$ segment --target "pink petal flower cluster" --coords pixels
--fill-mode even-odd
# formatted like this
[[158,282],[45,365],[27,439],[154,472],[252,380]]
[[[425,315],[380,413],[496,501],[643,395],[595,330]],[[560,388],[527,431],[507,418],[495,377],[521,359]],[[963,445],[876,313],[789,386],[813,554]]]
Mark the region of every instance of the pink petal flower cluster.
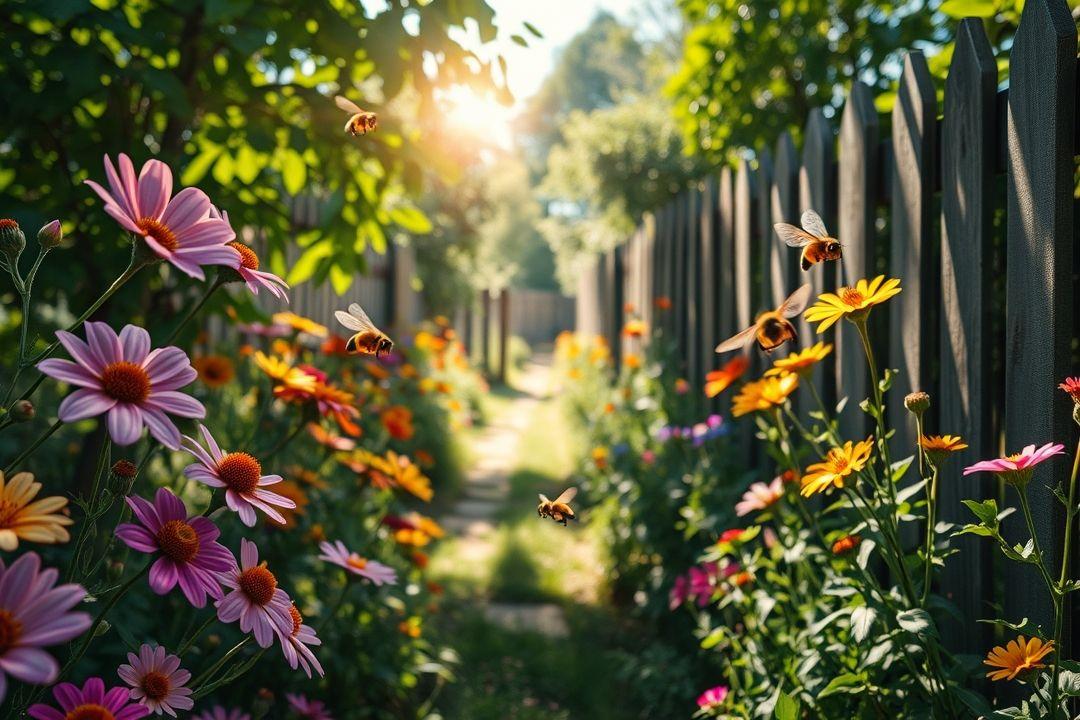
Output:
[[271,645],[275,636],[284,638],[290,636],[293,628],[293,621],[290,611],[291,601],[286,593],[278,587],[276,578],[267,568],[265,563],[259,563],[258,547],[254,543],[242,538],[240,566],[218,576],[221,583],[232,590],[216,603],[219,619],[226,623],[239,622],[241,630],[246,633],[251,632],[260,646],[266,648]]
[[[276,275],[259,269],[260,264],[258,256],[253,249],[237,241],[229,242],[229,247],[237,251],[240,257],[240,265],[236,270],[242,280],[253,294],[258,295],[260,288],[264,288],[277,299],[283,300],[288,304],[288,298],[285,292],[289,287],[283,279]],[[220,219],[229,224],[228,214],[211,205],[210,217]]]
[[108,191],[92,180],[85,181],[105,203],[105,211],[126,230],[141,237],[154,253],[191,277],[204,280],[203,265],[222,265],[236,269],[240,267],[240,253],[226,244],[235,239],[235,234],[228,222],[221,218],[212,216],[210,198],[198,188],[186,188],[172,196],[173,182],[171,169],[160,161],[151,159],[145,163],[137,177],[132,162],[127,155],[120,153],[117,170],[108,156],[104,157],[105,174],[109,185]]
[[106,691],[102,678],[93,677],[87,680],[81,689],[72,683],[61,683],[53,688],[53,695],[60,708],[59,710],[49,705],[37,704],[30,707],[28,711],[29,715],[37,720],[70,720],[86,718],[111,718],[115,720],[137,720],[144,717],[150,713],[150,709],[144,705],[130,702],[128,687],[114,687]]
[[697,704],[699,708],[714,709],[722,705],[727,696],[729,691],[726,686],[717,686],[707,690],[697,698]]
[[377,586],[385,584],[396,584],[397,580],[396,571],[388,566],[377,561],[363,558],[354,552],[350,552],[341,540],[332,543],[322,541],[319,546],[322,553],[318,557],[322,560],[338,565],[351,573],[367,579]]
[[154,438],[170,449],[179,449],[180,433],[168,414],[189,418],[205,418],[205,409],[202,403],[177,390],[195,380],[197,374],[185,352],[172,346],[151,350],[150,334],[144,329],[133,325],[125,326],[118,336],[105,322],[85,322],[87,342],[66,331],[57,331],[58,339],[75,361],[48,358],[36,366],[46,375],[79,387],[61,402],[58,414],[62,421],[69,423],[107,413],[107,425],[112,441],[119,445],[129,445],[138,441],[145,426]]
[[286,698],[290,706],[296,715],[304,720],[333,720],[333,718],[326,709],[324,702],[315,700],[308,700],[304,695],[298,694],[286,693]]
[[70,641],[88,629],[92,621],[88,613],[71,611],[85,596],[85,590],[77,584],[56,585],[58,571],[54,569],[41,570],[39,556],[32,551],[22,555],[7,567],[0,558],[0,636],[4,641],[0,651],[0,702],[5,698],[9,675],[27,684],[48,685],[55,681],[59,672],[57,661],[42,649]]
[[180,668],[180,659],[177,655],[168,654],[163,646],[153,647],[144,643],[140,648],[138,655],[129,652],[127,656],[128,664],[120,665],[117,672],[121,679],[131,687],[129,694],[130,698],[139,702],[158,715],[165,713],[176,718],[176,710],[190,710],[195,705],[191,695],[193,690],[185,686],[191,678],[191,673],[185,669]]
[[1055,455],[1063,454],[1064,450],[1063,444],[1047,443],[1038,448],[1033,444],[1024,447],[1021,452],[1001,458],[981,461],[965,468],[963,472],[965,476],[979,472],[989,472],[999,475],[1007,482],[1018,484],[1024,484],[1029,481],[1034,467]]
[[784,496],[784,481],[779,475],[769,483],[759,482],[753,483],[742,497],[741,501],[736,504],[735,511],[737,516],[742,517],[756,511],[764,510],[772,506]]

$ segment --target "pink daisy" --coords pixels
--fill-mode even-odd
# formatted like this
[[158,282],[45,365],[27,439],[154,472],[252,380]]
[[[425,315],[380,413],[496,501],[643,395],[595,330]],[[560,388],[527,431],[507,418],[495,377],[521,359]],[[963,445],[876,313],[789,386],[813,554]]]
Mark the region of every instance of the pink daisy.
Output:
[[1047,443],[1037,449],[1034,444],[1027,446],[1019,453],[996,459],[980,461],[964,469],[963,474],[967,475],[979,472],[990,472],[1000,476],[1007,482],[1017,484],[1026,484],[1030,479],[1032,471],[1035,466],[1055,455],[1062,454],[1065,448],[1062,444]]
[[324,702],[315,700],[309,700],[303,695],[298,694],[286,693],[286,698],[289,704],[296,715],[305,720],[333,720],[333,717],[327,712]]
[[318,557],[322,560],[338,565],[353,574],[366,578],[377,586],[385,584],[396,584],[397,580],[396,571],[388,566],[373,560],[366,559],[348,550],[342,541],[338,540],[332,544],[328,542],[321,542],[319,546],[322,553]]
[[115,687],[106,691],[102,678],[93,677],[86,680],[81,689],[70,683],[60,683],[53,688],[53,694],[61,709],[42,704],[35,704],[28,709],[29,715],[37,720],[137,720],[149,714],[151,710],[143,704],[129,702],[129,689],[124,687]]
[[57,331],[59,340],[75,360],[46,359],[36,366],[46,375],[79,387],[61,402],[58,414],[61,420],[68,423],[108,413],[107,424],[111,438],[117,445],[131,445],[139,439],[145,425],[153,437],[170,449],[177,450],[180,445],[180,432],[166,413],[188,418],[205,418],[205,409],[202,403],[177,390],[195,380],[197,374],[184,350],[171,346],[150,350],[150,335],[145,329],[132,325],[125,326],[118,336],[105,322],[85,322],[87,343],[66,331]]
[[128,664],[120,665],[117,672],[121,679],[132,687],[129,698],[139,701],[155,714],[166,713],[176,718],[176,710],[190,710],[193,706],[192,689],[185,686],[191,678],[191,672],[180,668],[180,657],[167,653],[163,646],[152,647],[144,643],[137,654],[127,653]]
[[669,610],[673,611],[680,607],[686,601],[689,596],[689,586],[687,576],[681,575],[676,577],[672,588],[669,594]]
[[[239,253],[240,259],[240,265],[236,270],[239,277],[253,294],[257,295],[261,286],[277,298],[289,302],[285,290],[290,287],[283,279],[272,273],[260,270],[260,260],[257,253],[250,247],[238,241],[234,240],[227,244]],[[220,211],[211,205],[210,212],[210,217],[220,219],[229,224],[228,212]]]
[[230,509],[238,513],[242,522],[249,527],[253,527],[256,521],[256,508],[280,524],[286,524],[286,520],[273,506],[295,509],[295,501],[263,488],[283,481],[281,475],[262,475],[262,465],[250,454],[243,452],[224,453],[204,425],[199,424],[200,431],[206,446],[206,450],[192,437],[184,435],[183,448],[200,461],[185,468],[184,475],[214,488],[226,488],[225,495],[226,503]]
[[736,515],[740,517],[747,515],[752,512],[766,509],[774,504],[784,496],[784,486],[783,479],[778,476],[769,483],[759,482],[753,483],[742,497],[741,501],[735,505]]
[[310,679],[313,668],[320,676],[324,676],[324,670],[309,646],[320,646],[321,642],[314,629],[303,622],[303,616],[293,602],[289,609],[292,622],[291,633],[287,636],[281,636],[283,652],[291,668],[295,670],[299,664]]
[[178,584],[187,600],[196,608],[205,607],[207,595],[217,600],[223,599],[223,593],[218,583],[218,574],[231,570],[236,562],[229,550],[216,541],[221,533],[211,520],[202,516],[189,517],[184,503],[167,488],[159,488],[152,503],[136,496],[127,497],[127,502],[139,523],[123,523],[116,528],[116,535],[133,550],[145,553],[160,552],[160,556],[149,570],[149,585],[159,596],[168,593]]
[[192,717],[192,720],[251,720],[250,715],[237,708],[227,709],[222,706],[218,705],[209,710],[204,711]]
[[55,585],[58,575],[55,569],[40,570],[40,557],[32,551],[22,555],[8,566],[0,558],[0,702],[6,696],[7,674],[28,684],[46,685],[55,681],[59,671],[58,663],[41,648],[68,642],[84,632],[92,622],[88,613],[69,611],[81,602],[86,593],[81,586],[74,584]]
[[728,694],[728,688],[725,686],[717,686],[707,690],[697,698],[697,704],[700,708],[713,709],[721,706]]
[[259,563],[257,546],[246,539],[241,539],[241,565],[219,576],[221,583],[232,590],[224,598],[216,603],[219,618],[222,622],[231,623],[239,620],[242,632],[253,632],[257,642],[263,648],[269,647],[275,634],[285,637],[292,634],[293,621],[290,611],[291,601],[286,593],[278,587],[276,578],[264,563]]
[[141,237],[155,254],[191,277],[204,280],[203,265],[223,265],[234,268],[240,267],[240,254],[226,244],[235,239],[235,233],[225,220],[210,215],[210,200],[204,192],[196,188],[186,188],[172,197],[172,172],[163,162],[151,159],[144,164],[137,179],[131,159],[120,153],[118,174],[107,154],[104,158],[105,171],[111,193],[94,181],[85,180],[105,203],[105,211],[125,229]]

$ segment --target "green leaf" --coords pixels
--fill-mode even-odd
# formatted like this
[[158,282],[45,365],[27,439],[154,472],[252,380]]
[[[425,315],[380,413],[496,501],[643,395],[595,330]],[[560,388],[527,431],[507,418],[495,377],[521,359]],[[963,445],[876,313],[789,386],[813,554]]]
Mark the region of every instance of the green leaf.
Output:
[[860,606],[853,609],[850,620],[852,637],[858,643],[862,643],[868,636],[876,616],[876,610],[868,606]]
[[866,569],[871,555],[877,544],[872,540],[864,539],[859,548],[857,559],[857,563],[861,568]]
[[996,502],[993,498],[981,502],[974,500],[962,500],[962,503],[971,510],[982,523],[991,527],[997,527],[997,521],[998,511]]
[[997,11],[997,2],[993,0],[946,0],[940,7],[940,11],[951,17],[961,19],[966,17],[993,18]]
[[514,34],[509,37],[512,41],[522,47],[529,47],[528,42],[525,38],[518,34]]
[[424,213],[416,207],[408,205],[401,205],[389,211],[390,220],[407,232],[415,234],[425,234],[430,233],[432,229],[432,225],[430,221]]
[[527,21],[523,21],[523,25],[528,32],[538,39],[542,39],[544,36],[533,24]]
[[299,284],[311,278],[314,274],[320,262],[334,253],[334,246],[332,241],[328,239],[319,242],[306,249],[290,270],[286,281],[291,285]]
[[[910,456],[906,458],[895,462],[891,465],[891,473],[892,481],[895,485],[902,479],[913,462],[914,456]],[[916,487],[921,483],[917,483],[911,487]],[[905,490],[910,491],[910,487]]]
[[950,690],[953,695],[957,697],[978,717],[986,717],[990,715],[992,711],[987,701],[981,694],[975,693],[955,683],[950,683]]
[[292,195],[297,195],[303,190],[307,176],[307,168],[300,154],[291,148],[286,148],[281,154],[281,168],[283,183],[286,191]]
[[184,186],[191,186],[196,185],[203,179],[222,151],[220,147],[211,147],[203,151],[192,160],[187,166],[181,175],[181,184]]
[[864,684],[865,678],[863,674],[845,673],[832,679],[824,689],[816,696],[820,699],[838,693],[851,693],[856,692],[861,689]]
[[798,700],[785,693],[781,693],[778,698],[775,706],[774,713],[775,720],[798,720],[801,708]]
[[936,637],[937,633],[930,616],[926,611],[920,608],[913,608],[897,613],[896,620],[898,625],[906,631],[921,637]]

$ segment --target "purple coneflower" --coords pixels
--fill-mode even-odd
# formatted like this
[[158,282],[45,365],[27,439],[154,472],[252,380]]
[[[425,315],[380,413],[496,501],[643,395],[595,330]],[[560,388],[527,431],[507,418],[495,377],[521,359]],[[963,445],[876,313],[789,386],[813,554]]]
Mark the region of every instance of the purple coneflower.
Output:
[[200,424],[200,432],[206,445],[205,449],[192,437],[184,436],[183,448],[200,461],[185,468],[184,475],[215,488],[225,488],[225,500],[229,508],[238,513],[242,522],[249,527],[253,527],[256,521],[256,507],[280,524],[286,524],[286,520],[273,506],[295,509],[295,501],[263,488],[283,481],[281,475],[262,475],[262,465],[252,456],[245,452],[224,453],[218,445],[206,427]]
[[127,497],[127,502],[139,523],[123,523],[116,528],[116,535],[133,550],[146,553],[160,552],[160,556],[151,568],[149,574],[149,586],[159,595],[165,595],[178,584],[187,600],[196,608],[205,607],[207,595],[219,600],[224,596],[217,580],[217,574],[229,571],[235,564],[235,560],[227,548],[216,541],[221,533],[211,520],[202,516],[189,517],[184,503],[167,488],[159,488],[152,503],[136,496]]
[[289,610],[292,621],[292,629],[289,635],[281,637],[283,652],[291,668],[295,670],[299,664],[310,679],[313,668],[320,676],[324,676],[324,670],[309,646],[320,646],[321,642],[314,629],[303,622],[303,617],[296,605],[291,603]]
[[396,584],[397,578],[395,570],[386,565],[373,560],[368,560],[355,553],[348,550],[342,541],[338,540],[333,543],[327,542],[321,542],[319,546],[322,553],[318,557],[322,560],[338,565],[353,574],[366,578],[377,586],[385,584]]
[[290,611],[291,601],[286,593],[278,587],[276,578],[264,563],[259,563],[257,545],[243,538],[241,544],[241,565],[219,576],[221,583],[232,590],[224,598],[216,603],[219,619],[223,622],[230,623],[240,620],[241,631],[253,633],[258,644],[263,648],[270,647],[275,634],[286,637],[292,634],[293,620]]
[[155,439],[174,451],[180,447],[180,433],[166,413],[188,418],[205,418],[205,409],[202,403],[177,390],[194,381],[198,374],[182,349],[171,346],[151,350],[150,334],[144,329],[133,325],[126,325],[118,336],[105,322],[85,322],[87,343],[65,331],[57,331],[57,338],[75,360],[46,359],[36,366],[45,374],[80,388],[66,397],[59,407],[58,418],[68,423],[108,413],[107,424],[111,438],[117,445],[131,445],[139,439],[145,425]]
[[60,709],[45,704],[35,704],[28,709],[29,715],[37,720],[137,720],[144,717],[150,713],[150,709],[144,705],[130,702],[128,687],[115,687],[106,691],[102,678],[93,677],[86,680],[81,689],[70,683],[60,683],[53,688],[53,695]]
[[168,654],[163,646],[152,647],[144,643],[137,654],[127,653],[128,664],[120,665],[117,672],[121,679],[133,688],[129,692],[131,699],[138,701],[156,714],[166,713],[176,718],[176,710],[190,710],[194,704],[191,688],[185,686],[191,678],[191,673],[180,667],[180,659],[177,655]]
[[286,693],[286,698],[290,706],[296,715],[305,720],[333,720],[333,717],[327,712],[324,702],[316,700],[308,700],[304,695],[298,694]]

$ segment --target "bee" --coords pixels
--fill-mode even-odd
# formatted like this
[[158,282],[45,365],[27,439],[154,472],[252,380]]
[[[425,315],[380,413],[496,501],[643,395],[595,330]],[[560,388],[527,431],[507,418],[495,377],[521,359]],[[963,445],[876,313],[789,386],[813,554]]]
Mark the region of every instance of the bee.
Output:
[[539,518],[549,517],[555,521],[566,526],[568,520],[579,520],[569,504],[575,497],[577,493],[577,488],[569,487],[553,501],[548,498],[543,494],[539,494],[540,503],[537,508]]
[[339,310],[335,312],[335,317],[345,327],[356,332],[346,341],[345,351],[350,354],[373,354],[378,358],[380,354],[390,352],[393,347],[393,343],[388,336],[376,327],[359,304],[354,303],[349,306],[348,312]]
[[802,229],[786,223],[775,223],[774,229],[778,235],[789,247],[802,248],[800,263],[803,271],[807,271],[816,263],[831,260],[839,260],[842,256],[842,245],[834,238],[830,237],[820,216],[814,210],[806,210],[800,218]]
[[789,319],[801,313],[809,300],[812,286],[808,283],[795,290],[777,309],[761,313],[757,318],[754,324],[721,343],[714,349],[718,353],[723,353],[731,350],[748,348],[755,339],[763,352],[770,353],[790,340],[796,340],[796,332]]
[[375,113],[362,110],[359,106],[342,96],[337,94],[334,99],[337,106],[345,112],[350,113],[350,117],[344,127],[345,132],[353,136],[364,135],[377,128],[377,117]]

